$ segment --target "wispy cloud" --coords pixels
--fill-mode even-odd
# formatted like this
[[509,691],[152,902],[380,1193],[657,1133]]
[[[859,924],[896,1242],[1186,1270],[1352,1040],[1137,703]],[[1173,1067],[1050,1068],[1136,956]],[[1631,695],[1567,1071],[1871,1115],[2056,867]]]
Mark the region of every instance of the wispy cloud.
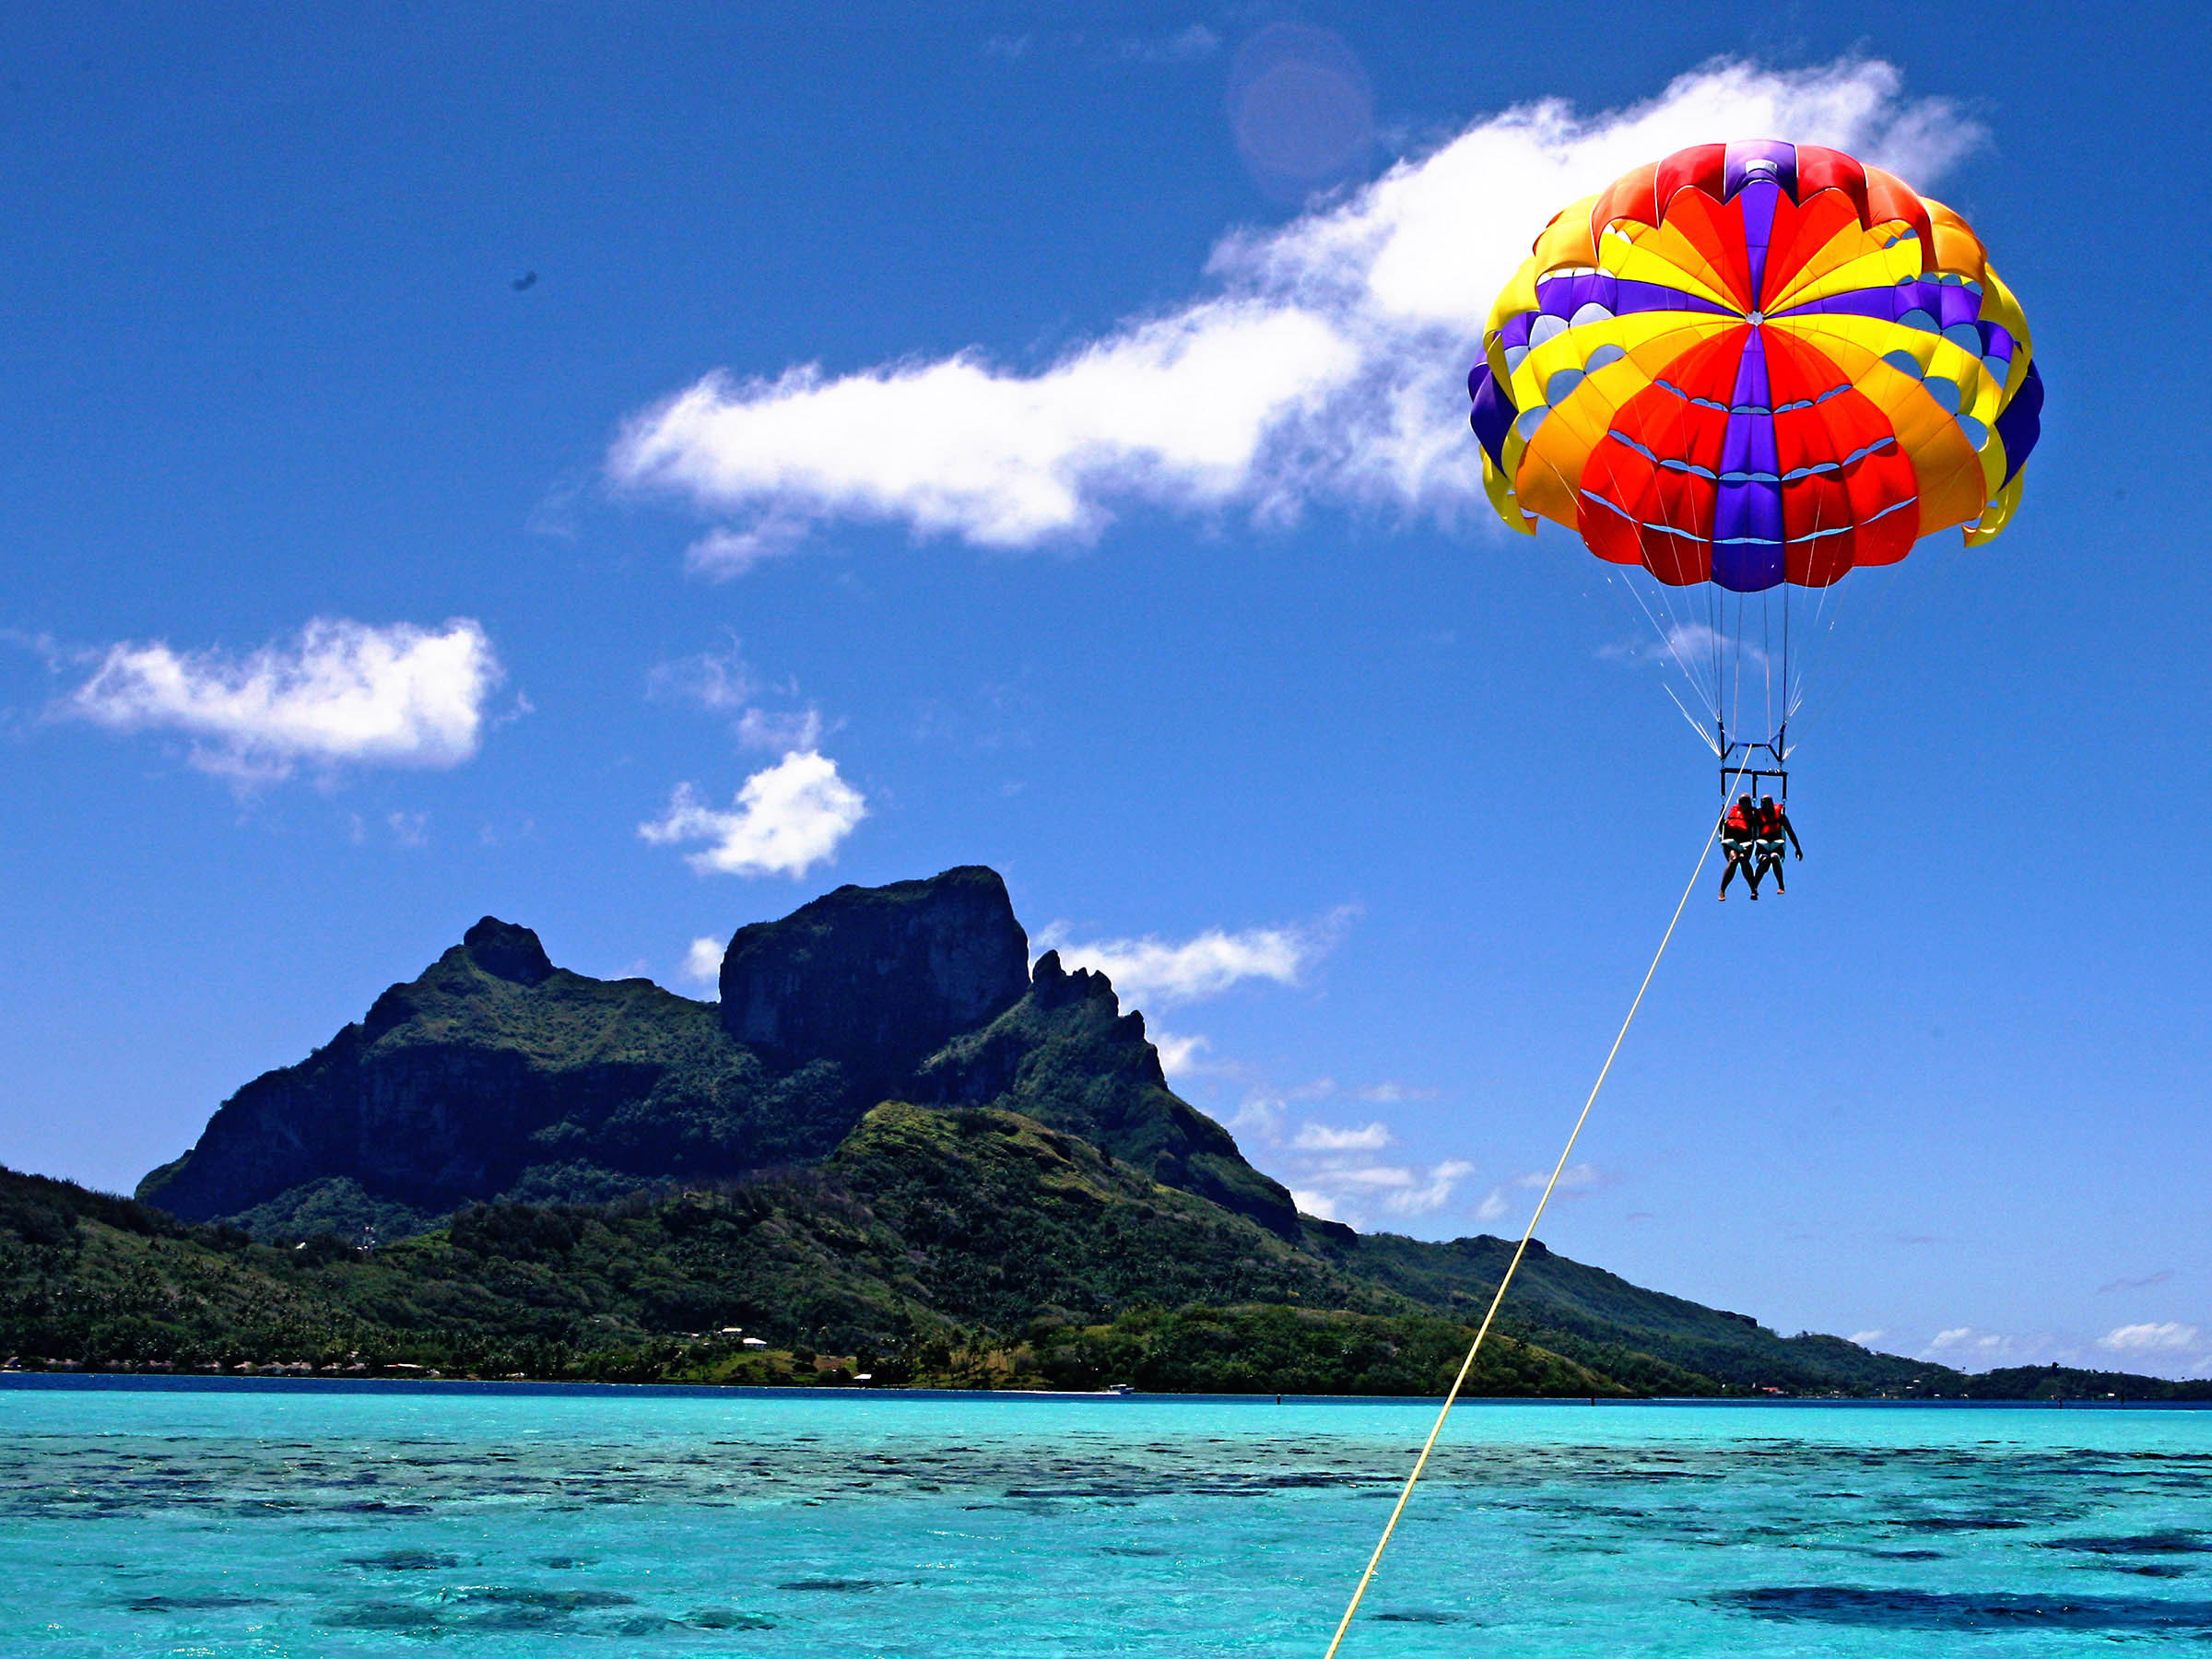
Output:
[[826,725],[818,709],[809,706],[796,710],[772,711],[752,706],[741,711],[733,729],[740,743],[750,748],[788,752],[817,749]]
[[1311,1169],[1293,1178],[1291,1188],[1297,1206],[1307,1213],[1364,1228],[1375,1206],[1393,1217],[1418,1218],[1445,1208],[1474,1165],[1465,1160],[1445,1160],[1421,1170],[1397,1165],[1343,1163]]
[[1464,1160],[1447,1160],[1430,1167],[1422,1182],[1390,1194],[1385,1200],[1386,1207],[1396,1214],[1408,1216],[1429,1214],[1444,1207],[1464,1178],[1474,1171],[1474,1164]]
[[2172,1321],[2125,1324],[2116,1328],[2099,1339],[2099,1346],[2112,1352],[2135,1355],[2183,1353],[2201,1346],[2199,1327]]
[[[427,811],[394,810],[384,815],[382,824],[394,845],[407,850],[419,849],[429,844],[430,816]],[[370,820],[359,813],[350,813],[347,815],[348,841],[355,846],[367,845],[371,840]]]
[[1943,1329],[1933,1336],[1924,1351],[1925,1357],[1941,1359],[1952,1365],[1980,1364],[1986,1366],[2000,1364],[2016,1356],[2021,1346],[2018,1339],[2006,1334],[1980,1331],[1969,1325]]
[[1886,1329],[1877,1328],[1852,1333],[1846,1339],[1855,1346],[1867,1347],[1885,1338],[1889,1334]]
[[734,715],[749,705],[760,688],[759,677],[743,654],[738,641],[732,638],[727,650],[705,652],[655,665],[647,676],[648,696],[657,699],[688,701],[712,712]]
[[740,643],[733,637],[726,647],[658,664],[648,674],[648,696],[658,699],[690,702],[730,720],[732,732],[743,747],[782,753],[817,749],[828,727],[819,710],[810,703],[796,707],[771,708],[766,699],[793,700],[798,695],[795,683],[771,684],[745,658]]
[[2056,1363],[2073,1365],[2083,1362],[2082,1344],[2077,1338],[2048,1331],[2019,1334],[2000,1332],[1963,1325],[1940,1330],[1919,1355],[1964,1370],[1984,1370],[2000,1367]]
[[1712,679],[1720,662],[1737,658],[1763,671],[1769,662],[1768,654],[1758,646],[1726,635],[1700,621],[1656,624],[1658,631],[1649,641],[1639,640],[1601,648],[1598,655],[1610,659],[1677,666],[1694,682]]
[[686,565],[693,571],[720,581],[744,575],[762,563],[795,552],[808,536],[811,526],[806,520],[770,515],[743,529],[716,527],[697,539],[686,550]]
[[[1089,542],[1135,506],[1285,524],[1317,503],[1454,519],[1480,499],[1477,452],[1465,433],[1464,379],[1489,302],[1554,210],[1639,163],[1712,135],[1779,133],[1842,147],[1926,185],[1983,135],[1943,100],[1904,99],[1900,72],[1882,61],[1848,60],[1812,69],[1780,72],[1724,62],[1680,77],[1649,103],[1587,117],[1559,100],[1519,106],[1478,122],[1434,150],[1401,162],[1367,186],[1275,229],[1228,236],[1210,260],[1211,290],[1178,308],[1124,322],[1031,371],[1006,366],[973,350],[835,375],[805,364],[768,377],[713,373],[630,419],[606,461],[614,483],[682,499],[723,523],[692,555],[704,570],[749,569],[826,521],[876,521],[994,548]],[[1019,57],[1029,37],[997,37],[984,50]]]
[[1387,1079],[1377,1084],[1361,1088],[1355,1091],[1357,1098],[1363,1101],[1379,1104],[1394,1103],[1411,1100],[1424,1100],[1437,1098],[1440,1091],[1433,1088],[1413,1086]]
[[1165,36],[1125,37],[1113,42],[1111,54],[1123,62],[1179,64],[1199,62],[1216,55],[1224,44],[1221,35],[1203,23],[1194,23]]
[[215,650],[179,652],[164,642],[116,644],[105,650],[90,677],[65,696],[55,712],[120,731],[167,730],[189,736],[193,766],[245,785],[281,780],[303,764],[333,771],[342,766],[453,767],[477,754],[487,723],[485,705],[503,675],[487,634],[475,620],[456,619],[435,630],[405,624],[379,628],[342,618],[317,618],[288,643],[268,645],[240,658]]
[[663,817],[639,826],[640,836],[656,845],[707,841],[706,849],[686,856],[695,871],[748,876],[784,875],[797,879],[817,864],[832,860],[837,848],[866,815],[865,797],[840,776],[835,762],[814,751],[788,753],[779,763],[747,777],[729,810],[707,806],[688,782],[678,784]]
[[[1568,1167],[1560,1172],[1554,1195],[1594,1188],[1603,1182],[1603,1172],[1595,1163],[1586,1161]],[[1551,1180],[1551,1171],[1545,1170],[1526,1172],[1517,1178],[1516,1184],[1524,1188],[1540,1190]]]
[[1222,35],[1200,21],[1165,33],[1104,36],[1083,30],[992,34],[984,39],[980,47],[982,56],[1016,63],[1040,53],[1074,54],[1096,63],[1139,65],[1184,65],[1201,63],[1219,53],[1223,44]]
[[1336,1126],[1310,1121],[1300,1125],[1291,1143],[1294,1149],[1301,1151],[1341,1152],[1355,1150],[1379,1150],[1392,1145],[1394,1137],[1385,1124],[1376,1122],[1356,1127]]
[[1335,1095],[1336,1085],[1324,1077],[1293,1091],[1253,1089],[1226,1123],[1290,1189],[1297,1206],[1307,1213],[1362,1229],[1382,1217],[1418,1218],[1446,1209],[1476,1166],[1465,1159],[1446,1159],[1429,1165],[1381,1161],[1374,1156],[1396,1144],[1397,1136],[1384,1122],[1338,1125],[1306,1117],[1289,1129],[1293,1100]]
[[1154,935],[1079,943],[1069,938],[1066,924],[1054,923],[1038,935],[1039,949],[1057,949],[1068,968],[1083,967],[1106,973],[1126,1004],[1165,1006],[1215,996],[1244,982],[1257,980],[1292,986],[1340,941],[1358,912],[1347,905],[1312,923],[1232,931],[1212,928],[1183,941],[1169,941]]
[[2019,1334],[1983,1329],[1964,1324],[1939,1330],[1921,1351],[1921,1356],[1970,1371],[2048,1363],[2102,1370],[2118,1369],[2170,1377],[2194,1377],[2212,1372],[2212,1339],[2201,1325],[2170,1320],[2120,1325],[2092,1342],[2070,1333],[2046,1331]]

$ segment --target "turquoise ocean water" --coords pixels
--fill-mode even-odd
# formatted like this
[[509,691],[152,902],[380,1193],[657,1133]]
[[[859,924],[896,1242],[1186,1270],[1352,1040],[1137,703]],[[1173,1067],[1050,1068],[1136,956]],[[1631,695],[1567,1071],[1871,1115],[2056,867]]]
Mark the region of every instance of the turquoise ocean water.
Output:
[[[111,1387],[0,1385],[0,1654],[76,1655],[826,1655],[943,1659],[1124,1654],[1318,1655],[1434,1408],[1422,1403],[1100,1399],[320,1385]],[[1458,1412],[1345,1651],[1346,1659],[1456,1655],[2035,1655],[2205,1643],[2212,1630],[2212,1411],[1476,1403]]]

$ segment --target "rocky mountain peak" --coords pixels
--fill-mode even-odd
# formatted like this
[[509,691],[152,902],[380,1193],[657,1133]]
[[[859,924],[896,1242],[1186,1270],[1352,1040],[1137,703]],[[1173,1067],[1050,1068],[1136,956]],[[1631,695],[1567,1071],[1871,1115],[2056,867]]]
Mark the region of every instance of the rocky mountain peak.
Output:
[[[1031,989],[1039,1007],[1049,1010],[1071,1006],[1098,997],[1109,1006],[1109,1012],[1118,1012],[1118,998],[1107,975],[1095,970],[1078,969],[1071,973],[1065,970],[1056,950],[1046,950],[1033,968]],[[1136,1030],[1142,1033],[1141,1016]]]
[[730,1035],[780,1068],[796,1067],[817,1059],[836,1059],[857,1076],[901,1073],[959,1034],[986,1023],[1018,1002],[1029,989],[1028,943],[1001,877],[986,866],[958,866],[932,877],[870,888],[846,885],[781,919],[739,929],[726,951],[720,975],[722,1021]]
[[465,932],[462,944],[477,965],[488,974],[524,985],[537,985],[556,971],[536,934],[530,928],[486,915]]
[[741,928],[724,956],[719,1007],[633,979],[606,982],[554,968],[533,930],[487,916],[418,977],[386,990],[366,1016],[301,1062],[253,1079],[219,1108],[190,1153],[147,1176],[139,1195],[194,1220],[229,1218],[261,1231],[419,1225],[477,1200],[594,1202],[667,1180],[724,1180],[767,1167],[820,1162],[882,1101],[1010,1112],[1084,1140],[1158,1183],[1209,1199],[1291,1240],[1300,1225],[1289,1194],[1246,1163],[1227,1131],[1172,1094],[1139,1014],[1122,1012],[1110,980],[1046,953],[1030,971],[1028,940],[997,873],[972,865],[879,888],[841,887],[778,921]]

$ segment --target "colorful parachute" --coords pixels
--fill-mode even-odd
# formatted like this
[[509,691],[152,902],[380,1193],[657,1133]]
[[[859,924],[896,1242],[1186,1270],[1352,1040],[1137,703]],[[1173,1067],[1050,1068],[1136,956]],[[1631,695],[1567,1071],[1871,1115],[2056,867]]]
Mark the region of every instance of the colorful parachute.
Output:
[[1533,535],[1537,514],[1575,530],[1600,559],[1643,567],[1670,586],[1706,582],[1744,594],[1787,583],[1822,588],[1855,567],[1900,560],[1921,536],[1958,524],[1971,547],[1996,535],[2016,510],[2043,397],[2023,314],[1963,219],[1887,173],[1833,149],[1769,141],[1697,146],[1631,173],[1557,216],[1494,306],[1469,384],[1488,494],[1507,524]]

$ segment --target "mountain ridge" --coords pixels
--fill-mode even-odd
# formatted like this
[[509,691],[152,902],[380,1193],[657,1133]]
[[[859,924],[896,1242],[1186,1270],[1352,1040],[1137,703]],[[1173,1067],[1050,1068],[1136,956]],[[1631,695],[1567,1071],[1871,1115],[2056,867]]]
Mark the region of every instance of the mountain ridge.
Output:
[[[635,979],[602,982],[556,967],[531,929],[490,917],[303,1060],[256,1077],[219,1106],[194,1147],[142,1182],[137,1203],[0,1180],[0,1347],[201,1368],[278,1347],[492,1375],[789,1381],[801,1352],[868,1356],[878,1380],[1374,1393],[1441,1390],[1513,1250],[1488,1234],[1440,1242],[1371,1234],[1298,1213],[1286,1189],[1246,1161],[1230,1132],[1172,1093],[1144,1024],[1100,973],[1036,959],[997,874],[978,865],[880,888],[843,887],[732,936],[716,1006]],[[1967,1394],[1964,1374],[1818,1335],[1790,1336],[1556,1254],[1533,1242],[1477,1385],[1509,1394]],[[736,1325],[766,1333],[783,1360],[717,1349],[713,1334]]]
[[[1124,1384],[1163,1392],[1436,1394],[1464,1356],[1483,1280],[1453,1285],[1441,1310],[1324,1258],[1315,1237],[1342,1250],[1341,1228],[1310,1221],[1299,1245],[1018,1113],[891,1102],[875,1109],[830,1160],[731,1183],[634,1193],[607,1205],[472,1205],[425,1234],[370,1251],[326,1232],[287,1247],[256,1242],[238,1229],[187,1224],[151,1206],[0,1169],[0,1369],[712,1383],[1088,1388]],[[2052,1368],[1970,1375],[1818,1336],[1781,1337],[1746,1318],[1632,1288],[1614,1276],[1533,1248],[1528,1277],[1468,1381],[1474,1395],[1809,1395],[1900,1398],[2212,1399],[2212,1384]],[[1625,1296],[1641,1300],[1641,1320],[1590,1337],[1556,1324],[1562,1309]],[[1501,1259],[1511,1242],[1477,1235],[1461,1253]],[[1382,1234],[1385,1250],[1432,1248]]]
[[1123,1014],[1104,975],[1065,971],[1051,951],[1033,966],[1001,877],[984,866],[959,866],[925,880],[834,889],[781,920],[737,929],[723,959],[721,1005],[685,998],[643,980],[597,981],[553,966],[534,931],[488,915],[415,980],[395,984],[308,1058],[254,1078],[218,1109],[194,1147],[145,1177],[136,1194],[193,1221],[232,1221],[266,1234],[345,1223],[412,1232],[466,1203],[497,1199],[594,1202],[663,1178],[735,1178],[753,1169],[823,1159],[877,1101],[900,1096],[942,1105],[1003,1104],[1062,1125],[1288,1236],[1299,1224],[1288,1191],[1246,1162],[1227,1131],[1171,1094],[1138,1014]]

